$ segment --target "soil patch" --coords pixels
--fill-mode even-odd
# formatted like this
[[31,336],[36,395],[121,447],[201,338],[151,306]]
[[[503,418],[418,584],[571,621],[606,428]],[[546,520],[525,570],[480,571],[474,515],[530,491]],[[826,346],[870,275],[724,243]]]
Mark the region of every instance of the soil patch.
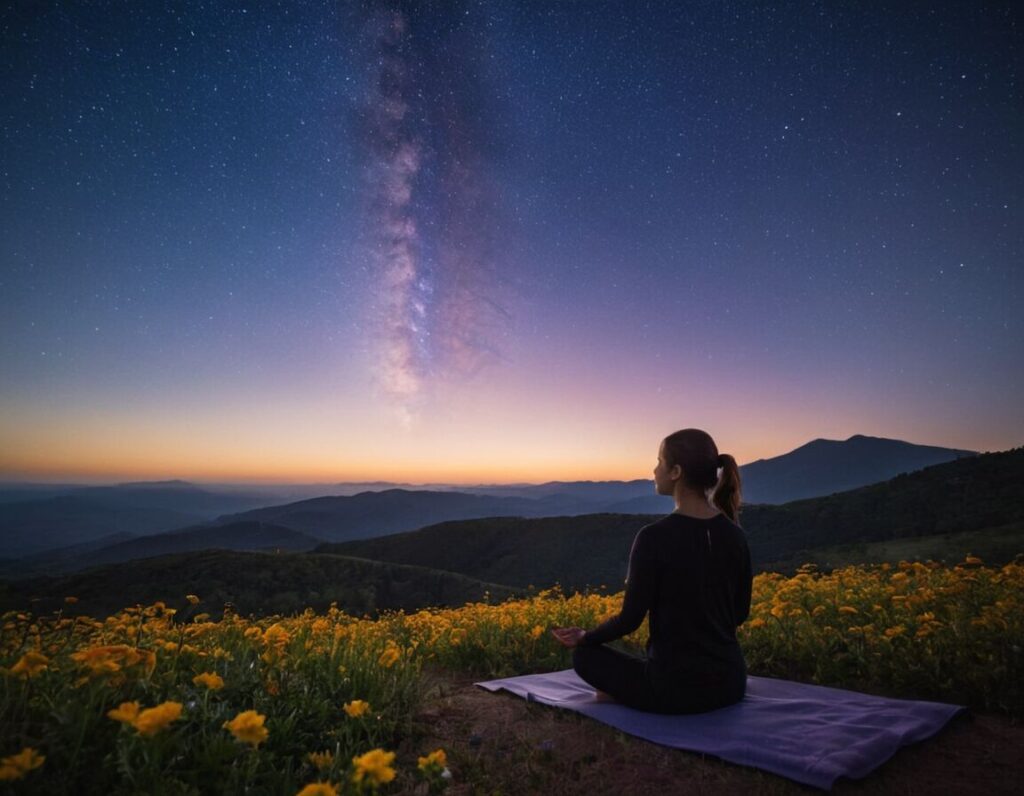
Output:
[[[820,791],[759,770],[727,763],[710,756],[667,748],[639,739],[572,712],[532,703],[506,693],[490,693],[472,684],[481,677],[443,672],[424,673],[429,691],[421,712],[415,717],[416,731],[398,751],[406,766],[415,768],[417,756],[439,747],[445,749],[453,778],[447,793],[456,796],[471,794],[674,794],[752,793],[765,794],[815,793]],[[839,780],[834,793],[909,794],[915,793],[998,794],[1024,794],[1024,727],[1001,716],[971,714],[956,719],[933,738],[900,750],[892,759],[863,780]]]

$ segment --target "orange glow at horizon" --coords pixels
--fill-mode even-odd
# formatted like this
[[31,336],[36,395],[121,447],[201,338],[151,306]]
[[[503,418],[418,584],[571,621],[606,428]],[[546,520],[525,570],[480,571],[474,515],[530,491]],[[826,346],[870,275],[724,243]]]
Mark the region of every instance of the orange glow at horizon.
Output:
[[[403,464],[380,457],[352,457],[346,462],[336,454],[292,451],[280,456],[270,452],[258,459],[227,453],[212,459],[192,451],[161,446],[147,455],[143,444],[114,450],[84,446],[52,452],[43,448],[8,450],[0,466],[0,480],[32,480],[47,481],[85,479],[92,481],[142,481],[179,479],[189,481],[276,483],[315,483],[387,481],[415,484],[543,483],[548,481],[617,480],[651,479],[652,455],[620,456],[606,450],[603,457],[581,455],[580,450],[556,455],[546,452],[533,456],[521,451],[515,458],[504,452],[491,462],[477,456],[455,461],[440,454],[437,460]],[[787,451],[767,448],[742,456],[735,454],[740,464]]]
[[850,388],[839,401],[827,391],[784,382],[768,384],[755,372],[704,375],[699,391],[685,374],[665,378],[624,367],[614,380],[582,358],[559,367],[557,351],[522,371],[511,365],[476,382],[439,386],[435,400],[410,428],[401,427],[389,406],[365,391],[307,390],[290,385],[242,385],[222,391],[215,386],[139,399],[105,393],[48,396],[8,404],[0,421],[0,480],[60,480],[123,481],[180,479],[190,481],[312,483],[382,481],[419,484],[541,483],[551,481],[651,479],[660,439],[679,428],[696,427],[711,432],[721,452],[733,455],[740,465],[786,453],[817,438],[841,440],[855,434],[894,438],[914,443],[983,451],[1007,449],[1005,432],[984,413],[964,416],[941,402],[927,411],[907,411],[886,395]]

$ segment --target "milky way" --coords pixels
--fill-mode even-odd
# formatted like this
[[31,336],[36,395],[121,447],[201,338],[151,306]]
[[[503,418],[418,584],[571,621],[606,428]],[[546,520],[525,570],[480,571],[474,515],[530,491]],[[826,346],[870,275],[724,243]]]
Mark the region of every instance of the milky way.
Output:
[[369,253],[379,288],[376,337],[379,342],[376,378],[406,424],[411,423],[439,381],[471,377],[502,357],[497,342],[511,320],[493,252],[492,231],[497,221],[494,185],[489,177],[483,125],[483,84],[476,58],[480,41],[472,45],[459,25],[458,8],[446,5],[443,15],[418,13],[392,4],[378,6],[368,15],[362,39],[367,47],[367,89],[362,121],[366,139],[368,211],[364,214]]

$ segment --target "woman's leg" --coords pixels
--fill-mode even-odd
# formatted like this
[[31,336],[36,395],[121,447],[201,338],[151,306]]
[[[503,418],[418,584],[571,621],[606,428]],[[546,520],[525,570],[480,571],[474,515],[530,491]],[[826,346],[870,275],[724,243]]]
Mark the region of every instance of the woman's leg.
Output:
[[583,680],[597,689],[608,694],[621,704],[641,710],[655,710],[658,706],[658,701],[646,676],[646,660],[603,645],[576,646],[573,651],[573,668]]

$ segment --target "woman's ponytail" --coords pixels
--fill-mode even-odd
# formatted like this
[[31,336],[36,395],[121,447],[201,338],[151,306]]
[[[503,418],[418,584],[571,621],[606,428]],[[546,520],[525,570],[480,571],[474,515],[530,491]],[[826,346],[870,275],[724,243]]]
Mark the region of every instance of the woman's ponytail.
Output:
[[721,453],[718,457],[718,464],[722,469],[722,474],[712,496],[712,502],[732,521],[738,525],[741,500],[741,481],[738,466],[733,456]]

